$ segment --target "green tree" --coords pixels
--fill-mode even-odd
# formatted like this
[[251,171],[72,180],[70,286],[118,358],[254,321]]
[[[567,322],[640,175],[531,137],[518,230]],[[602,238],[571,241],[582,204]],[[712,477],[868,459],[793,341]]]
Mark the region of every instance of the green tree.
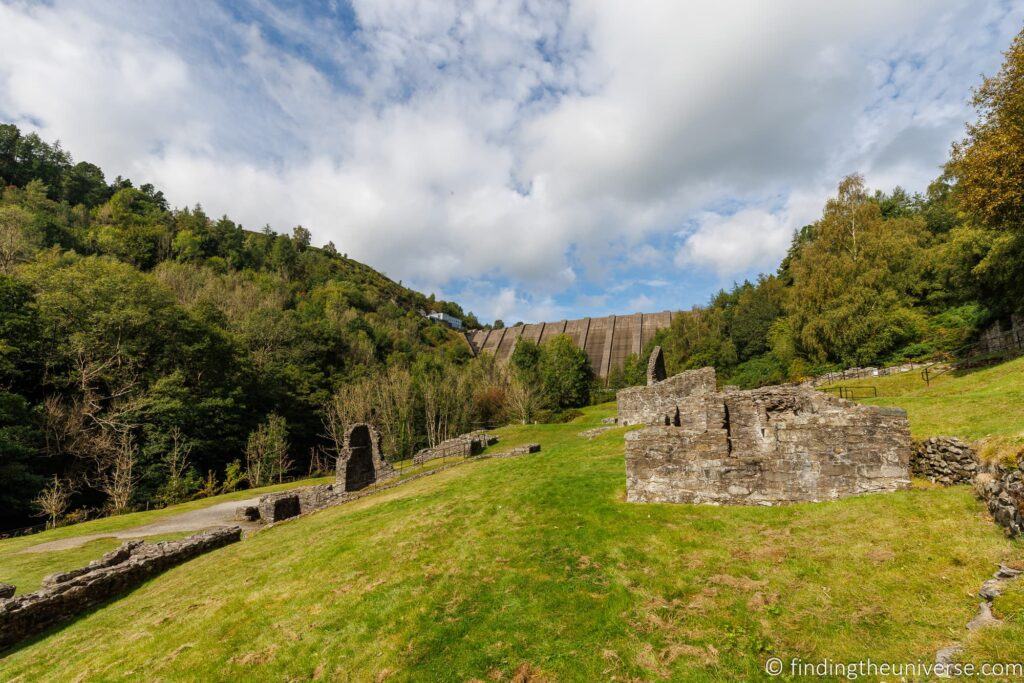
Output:
[[986,78],[974,93],[973,102],[979,113],[979,120],[967,126],[967,138],[953,145],[947,171],[955,182],[953,190],[958,206],[985,226],[1017,232],[1024,232],[1024,30],[1016,36],[1006,53],[1001,69],[996,75]]
[[588,404],[592,373],[588,358],[583,350],[579,349],[568,335],[558,335],[542,344],[539,368],[542,391],[548,406],[557,409],[580,407]]
[[849,366],[878,362],[903,345],[918,338],[924,329],[924,317],[913,305],[920,291],[925,256],[924,245],[926,233],[921,217],[884,219],[878,203],[868,196],[861,177],[853,174],[840,183],[837,196],[827,201],[823,216],[811,229],[811,239],[800,247],[789,266],[793,279],[787,307],[796,348],[800,354],[814,362],[837,362]]

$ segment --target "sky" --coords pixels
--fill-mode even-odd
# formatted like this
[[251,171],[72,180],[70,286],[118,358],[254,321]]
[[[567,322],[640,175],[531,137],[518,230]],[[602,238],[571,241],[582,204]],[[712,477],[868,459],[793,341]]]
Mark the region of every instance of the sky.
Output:
[[62,143],[76,158],[101,165],[109,179],[119,175],[160,187],[174,207],[201,204],[210,216],[227,215],[251,229],[306,226],[317,244],[327,243],[420,291],[456,301],[485,320],[533,321],[690,308],[731,284],[777,268],[794,230],[814,220],[843,175],[860,171],[871,188],[924,191],[971,119],[970,89],[999,68],[1001,53],[1024,24],[1024,3],[970,0],[824,2],[775,0],[734,2],[497,0],[431,2],[408,0],[190,2],[59,0],[40,2],[0,0],[0,119]]

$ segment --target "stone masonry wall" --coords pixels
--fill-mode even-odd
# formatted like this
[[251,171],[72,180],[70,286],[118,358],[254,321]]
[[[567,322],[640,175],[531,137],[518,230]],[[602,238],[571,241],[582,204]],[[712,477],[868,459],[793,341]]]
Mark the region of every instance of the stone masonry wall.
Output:
[[713,368],[702,368],[681,373],[650,386],[626,388],[617,392],[618,420],[619,425],[667,425],[678,424],[677,414],[679,407],[688,396],[713,393],[716,389],[716,376]]
[[450,457],[467,457],[479,454],[484,448],[497,442],[498,438],[482,430],[477,430],[444,441],[431,447],[420,450],[413,457],[414,464],[421,464],[434,459]]
[[943,485],[950,485],[971,483],[978,471],[978,461],[973,449],[969,444],[955,437],[933,437],[924,441],[915,443],[910,464],[912,474]]
[[697,394],[683,398],[678,406],[680,425],[654,426],[626,434],[627,500],[634,502],[677,502],[727,504],[765,504],[829,500],[861,493],[896,490],[909,486],[910,439],[908,422],[903,410],[860,405],[818,392],[808,387],[788,386],[745,391]]
[[164,570],[212,550],[240,540],[242,531],[238,526],[207,531],[179,541],[168,541],[151,544],[132,540],[83,568],[52,575],[44,579],[42,588],[33,593],[0,601],[0,649],[5,649],[28,637],[61,623],[138,585]]

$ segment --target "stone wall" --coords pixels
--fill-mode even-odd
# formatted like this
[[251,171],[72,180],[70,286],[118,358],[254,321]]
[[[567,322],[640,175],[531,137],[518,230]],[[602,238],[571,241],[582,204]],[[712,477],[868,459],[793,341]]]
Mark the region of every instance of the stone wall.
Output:
[[434,459],[452,457],[468,457],[479,454],[484,448],[497,442],[499,438],[481,430],[477,430],[441,442],[432,447],[422,449],[414,455],[413,460],[415,464],[421,464]]
[[257,506],[259,519],[267,523],[271,523],[297,516],[301,513],[300,497],[297,493],[291,491],[264,495],[259,500]]
[[996,523],[1003,527],[1008,536],[1014,537],[1019,536],[1024,530],[1024,474],[1024,462],[1016,465],[993,465],[988,467],[986,471],[979,474],[975,484],[975,491],[985,504]]
[[667,379],[667,374],[665,365],[663,352],[661,346],[655,346],[649,357],[646,374],[647,386],[652,386]]
[[[626,433],[627,500],[634,502],[673,502],[730,504],[764,504],[830,500],[854,494],[896,490],[909,486],[910,437],[907,418],[903,410],[858,405],[802,386],[785,386],[746,391],[695,393],[681,398],[675,408],[679,420]],[[675,378],[649,388],[654,391]],[[662,415],[667,404],[658,403]]]
[[394,475],[393,467],[381,456],[379,433],[372,425],[365,423],[356,423],[346,430],[341,451],[338,455],[336,469],[336,486],[342,490],[347,491],[358,490]]
[[204,532],[179,541],[168,541],[152,544],[136,541],[128,542],[94,562],[82,568],[49,576],[44,579],[42,588],[33,593],[0,601],[0,649],[7,648],[28,637],[71,619],[85,611],[121,594],[169,568],[212,550],[240,540],[242,531],[238,526]]
[[616,394],[618,409],[618,424],[623,425],[645,424],[650,425],[668,425],[679,424],[678,408],[688,396],[712,393],[716,391],[716,377],[713,367],[684,372],[647,387],[633,387],[621,390]]
[[978,461],[973,449],[969,444],[955,437],[933,437],[924,441],[915,443],[910,464],[912,474],[943,485],[963,484],[972,482],[978,471]]

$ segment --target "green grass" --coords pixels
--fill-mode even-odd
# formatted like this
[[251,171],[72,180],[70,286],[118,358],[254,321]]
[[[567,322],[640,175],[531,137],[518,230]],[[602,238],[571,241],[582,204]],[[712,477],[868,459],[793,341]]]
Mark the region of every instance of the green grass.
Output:
[[950,372],[936,378],[927,386],[920,373],[916,371],[891,376],[841,382],[829,386],[875,386],[879,394],[878,399],[864,399],[859,402],[883,406],[897,406],[907,410],[913,436],[920,439],[939,435],[958,436],[972,441],[987,436],[1004,436],[1017,439],[1024,438],[1024,357],[993,366],[962,372]]
[[[622,428],[588,441],[576,435],[615,410],[607,405],[589,409],[573,424],[504,427],[496,451],[533,440],[542,444],[543,452],[518,458],[473,462],[270,529],[166,572],[128,595],[26,645],[0,661],[0,680],[32,680],[510,680],[518,670],[557,680],[749,680],[762,678],[765,657],[847,660],[933,661],[935,650],[961,637],[976,606],[975,592],[999,560],[1024,563],[1024,546],[1004,539],[966,487],[932,488],[775,508],[625,504]],[[1000,644],[1001,659],[1024,659],[1024,637]]]
[[[0,582],[15,584],[19,594],[30,592],[38,588],[43,577],[49,574],[82,566],[120,545],[123,541],[112,536],[95,539],[79,547],[48,552],[23,553],[26,548],[59,539],[90,535],[114,533],[151,523],[176,514],[234,500],[242,500],[266,493],[314,483],[326,482],[331,479],[311,479],[234,492],[159,509],[104,518],[45,531],[38,534],[0,540]],[[146,537],[148,541],[171,540],[189,535],[182,533]]]

